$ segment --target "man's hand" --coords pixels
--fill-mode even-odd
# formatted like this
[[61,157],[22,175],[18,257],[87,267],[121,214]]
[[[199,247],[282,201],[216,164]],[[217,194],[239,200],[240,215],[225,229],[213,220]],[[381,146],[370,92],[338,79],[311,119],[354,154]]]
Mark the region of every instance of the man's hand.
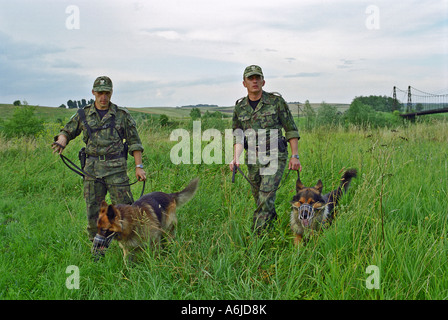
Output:
[[140,181],[146,181],[146,174],[144,170],[145,169],[139,168],[137,166],[136,171],[136,176],[139,182]]
[[230,161],[229,167],[232,172],[233,172],[235,164],[238,168],[240,165],[240,164],[239,160],[240,156],[243,151],[243,145],[239,143],[236,143],[234,146],[234,158],[231,163]]
[[301,171],[302,169],[302,167],[299,159],[291,157],[289,162],[288,169],[298,171],[296,170]]
[[62,154],[62,153],[65,148],[67,144],[67,138],[66,136],[61,134],[61,135],[58,136],[58,140],[52,143],[51,146],[53,150],[53,154],[57,152],[58,154]]
[[230,170],[233,172],[235,166],[237,167],[241,166],[240,165],[239,161],[238,161],[234,159],[234,160],[231,161],[229,165]]

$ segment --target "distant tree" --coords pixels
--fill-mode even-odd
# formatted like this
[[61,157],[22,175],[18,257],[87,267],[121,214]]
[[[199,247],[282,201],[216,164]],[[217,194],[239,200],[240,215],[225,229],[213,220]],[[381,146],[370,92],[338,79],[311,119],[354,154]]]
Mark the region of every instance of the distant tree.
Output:
[[326,125],[337,125],[339,122],[340,117],[340,113],[338,112],[337,108],[324,102],[323,101],[317,111],[317,120],[319,124]]
[[214,118],[218,119],[222,119],[222,115],[223,116],[221,112],[217,111],[213,112],[211,116]]
[[199,109],[200,108],[193,108],[190,112],[190,117],[194,120],[200,119],[201,117],[201,113]]
[[65,109],[68,107],[64,104],[62,104],[58,107],[60,108],[64,108]]
[[17,100],[13,102],[13,105],[16,106],[20,106],[21,105],[21,101],[19,100]]
[[306,99],[303,111],[304,115],[306,119],[306,129],[310,129],[313,128],[316,121],[316,113],[314,109],[312,108],[310,103],[308,99],[307,101]]
[[399,107],[400,106],[394,104],[394,102],[393,98],[385,96],[378,96],[373,95],[366,97],[363,96],[357,97],[353,100],[369,106],[375,111],[388,112],[392,112],[398,109]]
[[345,118],[349,123],[357,125],[362,127],[366,127],[374,123],[375,116],[375,112],[371,106],[364,104],[358,99],[354,99],[349,108],[344,115]]
[[204,119],[210,118],[212,114],[207,110],[206,111],[202,116],[203,120]]
[[222,119],[223,116],[221,112],[217,111],[211,112],[208,110],[206,110],[206,111],[202,116],[203,119],[212,118],[218,119]]
[[71,108],[69,109],[74,108],[75,108],[74,104],[72,100],[68,100],[67,103],[68,108]]
[[24,136],[34,136],[40,132],[44,129],[43,120],[37,118],[34,114],[36,107],[32,106],[24,105],[26,106],[19,106],[15,109],[12,117],[4,122],[4,126],[3,131],[7,137]]
[[163,114],[161,114],[159,120],[160,125],[162,126],[166,126],[168,123],[169,119],[167,115]]
[[67,103],[67,107],[71,109],[72,108],[83,108],[90,104],[93,104],[95,100],[91,99],[87,101],[86,99],[82,99],[80,100],[68,100]]

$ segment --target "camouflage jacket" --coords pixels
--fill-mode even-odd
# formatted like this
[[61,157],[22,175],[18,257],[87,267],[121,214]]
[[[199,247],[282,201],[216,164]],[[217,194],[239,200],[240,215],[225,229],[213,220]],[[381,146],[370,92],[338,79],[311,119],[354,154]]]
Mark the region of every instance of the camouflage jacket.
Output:
[[241,98],[236,103],[233,114],[233,130],[238,129],[245,131],[248,129],[254,129],[256,132],[260,129],[266,129],[268,140],[269,129],[278,129],[278,136],[281,136],[282,129],[284,129],[286,141],[292,138],[300,139],[297,127],[289,108],[284,99],[278,93],[270,93],[263,91],[261,99],[255,110],[250,106],[248,97]]
[[[89,136],[87,130],[82,121],[78,112],[74,114],[58,135],[62,134],[66,136],[68,140],[67,144],[83,132],[83,140],[86,144],[86,154],[92,156],[100,156],[108,154],[119,154],[123,152],[124,146],[120,136],[128,142],[128,151],[131,156],[135,150],[139,150],[143,152],[143,147],[136,128],[136,124],[127,109],[119,107],[111,102],[108,113],[101,119],[94,105],[89,105],[84,108],[87,123],[90,128],[95,129],[110,124],[112,117],[115,117],[115,129],[109,128],[95,131]],[[126,161],[124,157],[106,161],[95,161],[99,164],[90,167],[88,162],[85,168],[86,172],[93,173],[98,177],[103,177],[117,172],[126,171]]]

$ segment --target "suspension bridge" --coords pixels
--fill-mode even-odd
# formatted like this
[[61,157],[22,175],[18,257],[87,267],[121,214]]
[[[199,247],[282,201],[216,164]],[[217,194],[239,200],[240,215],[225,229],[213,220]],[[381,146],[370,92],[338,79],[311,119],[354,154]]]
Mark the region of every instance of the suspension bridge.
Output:
[[[396,87],[393,88],[393,98],[395,106],[394,110],[399,110],[402,112],[401,116],[410,119],[415,119],[416,116],[448,112],[448,93],[442,94],[438,94],[428,93],[412,87],[409,85],[407,90],[402,90]],[[404,101],[407,101],[405,105]]]

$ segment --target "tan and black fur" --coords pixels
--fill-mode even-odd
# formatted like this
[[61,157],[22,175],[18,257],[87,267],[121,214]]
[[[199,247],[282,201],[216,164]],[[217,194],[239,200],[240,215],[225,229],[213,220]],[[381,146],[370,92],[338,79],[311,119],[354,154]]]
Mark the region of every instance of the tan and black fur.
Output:
[[99,237],[111,238],[111,234],[119,243],[125,258],[130,254],[131,259],[134,251],[143,249],[147,246],[158,247],[163,236],[170,241],[174,236],[175,228],[177,224],[176,209],[180,207],[193,198],[197,189],[199,180],[196,178],[190,182],[188,186],[183,190],[179,192],[169,194],[161,192],[153,192],[143,196],[131,205],[117,204],[119,205],[109,205],[104,201],[102,202],[97,223]]
[[325,225],[330,225],[334,218],[334,209],[343,194],[347,191],[352,178],[357,176],[357,169],[348,169],[342,177],[338,188],[322,196],[323,183],[320,179],[314,187],[305,187],[301,181],[299,175],[296,184],[296,194],[291,201],[292,207],[290,218],[291,229],[295,236],[295,245],[299,244],[306,229],[313,230],[320,230]]

